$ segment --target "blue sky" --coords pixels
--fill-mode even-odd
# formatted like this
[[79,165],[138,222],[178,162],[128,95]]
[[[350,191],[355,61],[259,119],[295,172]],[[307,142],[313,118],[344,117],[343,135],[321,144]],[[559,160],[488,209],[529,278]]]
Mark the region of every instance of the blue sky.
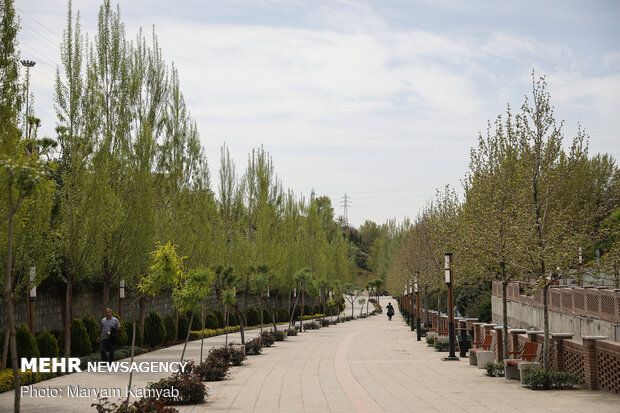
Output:
[[[176,64],[188,106],[197,122],[216,181],[220,146],[226,141],[240,170],[245,168],[248,151],[262,144],[272,154],[277,172],[286,187],[306,196],[312,190],[330,196],[338,214],[343,213],[338,202],[345,192],[353,199],[348,220],[357,226],[367,219],[383,222],[392,217],[414,216],[437,189],[449,184],[458,188],[468,166],[468,152],[487,123],[503,112],[508,102],[516,110],[531,87],[531,69],[547,78],[557,119],[565,119],[565,139],[571,139],[580,123],[590,135],[590,151],[620,156],[620,29],[620,1],[457,1],[447,0],[389,1],[302,1],[278,0],[194,1],[135,0],[119,2],[128,37],[133,38],[141,25],[147,33],[154,24],[166,60]],[[15,4],[23,22],[20,37],[22,58],[37,60],[30,82],[36,97],[35,108],[43,123],[43,133],[53,136],[55,124],[52,96],[54,69],[59,60],[58,44],[65,25],[66,2],[53,0],[17,0]],[[92,0],[74,1],[74,9],[80,10],[83,28],[93,36],[99,2]]]

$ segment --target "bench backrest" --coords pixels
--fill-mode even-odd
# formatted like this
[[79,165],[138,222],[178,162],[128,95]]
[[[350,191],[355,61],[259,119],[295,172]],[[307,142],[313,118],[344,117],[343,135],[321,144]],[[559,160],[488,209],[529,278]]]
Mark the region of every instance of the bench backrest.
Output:
[[483,349],[484,350],[490,350],[493,340],[493,337],[490,335],[486,335],[483,342],[481,343],[479,348]]
[[521,359],[526,361],[535,362],[539,358],[541,346],[536,342],[529,342],[529,341],[525,343],[521,356]]

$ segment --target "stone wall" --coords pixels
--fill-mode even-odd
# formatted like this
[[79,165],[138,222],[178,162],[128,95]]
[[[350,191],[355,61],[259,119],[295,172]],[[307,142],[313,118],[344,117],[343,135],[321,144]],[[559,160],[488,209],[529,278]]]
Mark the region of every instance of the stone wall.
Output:
[[[64,290],[53,288],[48,289],[39,288],[37,292],[37,298],[34,303],[34,328],[36,332],[48,329],[63,329],[64,305]],[[89,288],[82,287],[74,289],[72,308],[74,318],[81,318],[85,314],[91,314],[97,319],[103,316],[104,310],[101,302],[101,286],[96,286]],[[145,306],[146,314],[153,309],[163,317],[174,312],[172,299],[168,294],[155,297],[147,297]],[[27,323],[27,314],[26,297],[18,299],[15,311],[17,324]],[[119,304],[117,289],[111,289],[109,306],[115,313],[119,314]],[[130,304],[133,300],[131,296],[127,296],[123,301],[122,319],[130,319]],[[221,308],[213,291],[207,302],[209,310]],[[289,303],[287,295],[278,299],[279,308],[287,308]],[[4,329],[5,323],[5,314],[4,305],[0,309],[0,330]],[[259,307],[257,297],[249,296],[248,305]],[[240,293],[237,298],[240,308],[244,308],[244,296]],[[305,304],[315,305],[312,299],[306,296]],[[139,308],[137,301],[134,310],[137,319]],[[292,297],[291,307],[295,301]],[[298,305],[302,305],[300,300]]]

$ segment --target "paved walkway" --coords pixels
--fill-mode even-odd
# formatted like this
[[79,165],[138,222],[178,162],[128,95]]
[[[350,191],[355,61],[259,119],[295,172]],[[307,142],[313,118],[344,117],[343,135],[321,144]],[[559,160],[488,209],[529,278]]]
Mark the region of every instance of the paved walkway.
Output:
[[[210,399],[203,405],[179,407],[182,412],[402,412],[470,412],[474,413],[503,412],[571,413],[591,411],[620,413],[620,396],[602,392],[576,391],[533,391],[522,388],[517,381],[486,377],[465,360],[446,362],[440,360],[443,354],[432,351],[424,342],[415,342],[415,334],[407,329],[398,312],[390,323],[384,314],[301,334],[264,350],[262,355],[249,357],[244,366],[232,368],[230,378],[222,382],[208,383]],[[22,404],[24,412],[89,412],[92,399],[36,398],[25,397]],[[86,387],[125,386],[127,376],[80,373],[61,377],[39,384],[34,387],[60,387],[79,383]],[[142,355],[139,360],[178,360],[181,349],[177,346]],[[0,394],[0,411],[11,411],[13,392]],[[136,383],[138,387],[165,375],[138,374]],[[188,345],[188,357],[198,358],[200,342],[193,342]],[[223,345],[223,336],[206,340],[206,348]],[[387,304],[388,298],[382,298],[382,304]]]

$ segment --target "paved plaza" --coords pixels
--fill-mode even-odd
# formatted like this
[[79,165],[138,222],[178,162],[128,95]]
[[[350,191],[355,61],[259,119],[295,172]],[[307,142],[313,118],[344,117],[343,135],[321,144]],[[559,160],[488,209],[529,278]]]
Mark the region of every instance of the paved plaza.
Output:
[[[425,341],[418,342],[397,312],[392,321],[381,315],[307,332],[265,349],[262,355],[249,357],[243,366],[231,368],[230,378],[222,382],[208,383],[209,399],[203,405],[178,407],[181,412],[420,412],[461,412],[476,413],[499,412],[573,413],[580,412],[620,412],[620,396],[607,393],[581,390],[571,391],[534,391],[520,387],[518,381],[486,377],[465,359],[458,361],[441,361],[442,354],[427,347]],[[80,383],[84,387],[125,387],[128,374],[97,374],[84,372],[64,376],[35,385],[35,387],[63,387]],[[23,412],[78,412],[95,411],[89,406],[94,400],[86,398],[38,398],[26,397],[22,400]],[[178,361],[182,347],[174,346],[139,356],[137,361]],[[134,384],[139,387],[168,374],[136,374]],[[12,411],[13,392],[0,394],[0,412]],[[199,359],[200,340],[188,344],[187,358]],[[205,349],[224,344],[224,337],[215,337],[205,340]],[[234,341],[240,341],[238,333],[230,335]],[[388,298],[382,297],[382,304],[386,306]],[[249,331],[250,337],[256,335],[257,330]]]

